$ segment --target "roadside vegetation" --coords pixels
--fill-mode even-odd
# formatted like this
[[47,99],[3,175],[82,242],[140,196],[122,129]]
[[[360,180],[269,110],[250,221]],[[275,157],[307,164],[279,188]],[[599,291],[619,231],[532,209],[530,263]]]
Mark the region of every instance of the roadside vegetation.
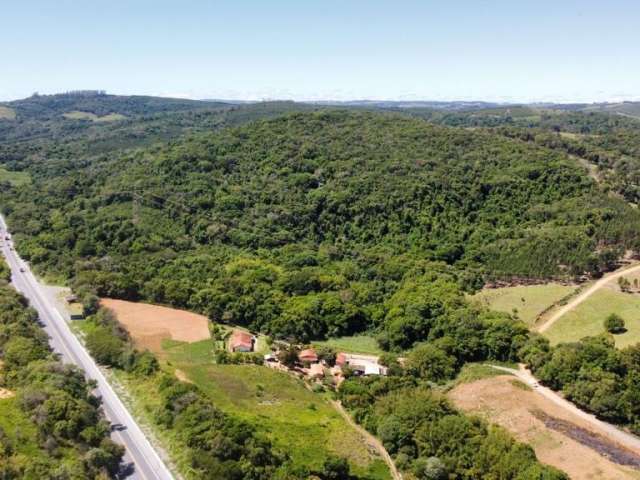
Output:
[[0,305],[0,387],[11,394],[0,397],[0,477],[8,479],[19,478],[42,478],[96,479],[113,478],[119,472],[124,449],[109,439],[110,426],[100,410],[100,400],[92,395],[93,386],[76,367],[62,364],[52,353],[48,345],[46,335],[39,326],[36,312],[28,307],[26,301],[8,285],[9,270],[3,261],[1,265]]

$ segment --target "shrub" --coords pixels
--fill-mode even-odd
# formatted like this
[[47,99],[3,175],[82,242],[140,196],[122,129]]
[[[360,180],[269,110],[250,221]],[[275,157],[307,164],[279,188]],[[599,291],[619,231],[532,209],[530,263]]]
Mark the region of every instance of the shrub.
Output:
[[605,319],[604,326],[607,332],[614,334],[622,333],[626,330],[625,327],[625,323],[623,319],[619,315],[612,313]]

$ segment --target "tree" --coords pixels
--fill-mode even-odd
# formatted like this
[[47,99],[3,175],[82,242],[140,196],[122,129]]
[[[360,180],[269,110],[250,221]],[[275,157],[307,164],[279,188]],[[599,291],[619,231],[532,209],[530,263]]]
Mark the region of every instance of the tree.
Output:
[[289,344],[289,346],[280,350],[278,354],[278,360],[284,365],[290,368],[294,367],[298,361],[298,356],[299,350],[294,346]]
[[623,319],[616,313],[612,313],[605,319],[604,326],[607,332],[614,334],[622,333],[627,330],[625,328],[625,323]]
[[406,361],[406,366],[407,372],[420,378],[436,382],[452,378],[456,371],[456,358],[448,354],[439,348],[431,344],[426,343],[416,346],[408,355]]
[[436,457],[421,457],[414,462],[413,471],[417,479],[422,480],[446,480],[448,477],[446,467],[440,459]]
[[341,457],[329,456],[324,462],[321,476],[323,480],[350,480],[350,468],[346,459]]

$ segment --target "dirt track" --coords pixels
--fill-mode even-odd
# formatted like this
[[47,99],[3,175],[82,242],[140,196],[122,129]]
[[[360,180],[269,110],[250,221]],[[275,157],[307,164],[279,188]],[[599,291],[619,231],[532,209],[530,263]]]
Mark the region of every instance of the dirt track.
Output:
[[[564,471],[574,480],[637,480],[640,476],[640,471],[614,462],[612,452],[617,460],[624,459],[626,455],[635,455],[631,451],[606,438],[584,419],[563,408],[532,389],[523,386],[521,380],[513,376],[504,375],[480,380],[456,386],[448,395],[457,407],[468,412],[478,414],[492,423],[500,425],[509,431],[520,441],[530,444],[534,449],[538,458],[544,463],[554,466]],[[556,423],[547,425],[542,418]]]
[[635,272],[640,271],[640,263],[632,266],[623,268],[610,273],[598,280],[590,287],[553,313],[544,323],[537,327],[537,331],[541,333],[549,329],[557,320],[583,302],[592,295],[612,281],[625,275]]
[[516,376],[529,386],[536,392],[548,399],[566,411],[587,422],[596,432],[625,447],[640,455],[640,438],[626,432],[609,423],[599,420],[593,415],[583,411],[554,391],[539,384],[534,375],[521,364],[519,370],[512,369],[498,366],[492,366],[493,368],[504,371]]
[[380,441],[374,436],[361,426],[357,424],[344,408],[339,401],[329,401],[345,420],[365,438],[367,442],[377,451],[388,466],[394,480],[403,480],[403,477],[397,469],[391,457]]

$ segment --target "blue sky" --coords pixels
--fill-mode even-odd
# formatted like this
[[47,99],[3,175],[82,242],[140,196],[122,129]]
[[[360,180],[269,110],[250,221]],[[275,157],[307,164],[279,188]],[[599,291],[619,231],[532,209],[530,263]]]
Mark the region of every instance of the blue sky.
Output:
[[34,92],[49,93],[78,89],[104,89],[111,93],[146,94],[200,98],[268,99],[281,98],[304,100],[333,99],[465,99],[515,101],[588,101],[640,99],[640,3],[636,0],[507,0],[377,1],[343,0],[177,1],[151,0],[69,1],[0,0],[0,101],[24,97]]

